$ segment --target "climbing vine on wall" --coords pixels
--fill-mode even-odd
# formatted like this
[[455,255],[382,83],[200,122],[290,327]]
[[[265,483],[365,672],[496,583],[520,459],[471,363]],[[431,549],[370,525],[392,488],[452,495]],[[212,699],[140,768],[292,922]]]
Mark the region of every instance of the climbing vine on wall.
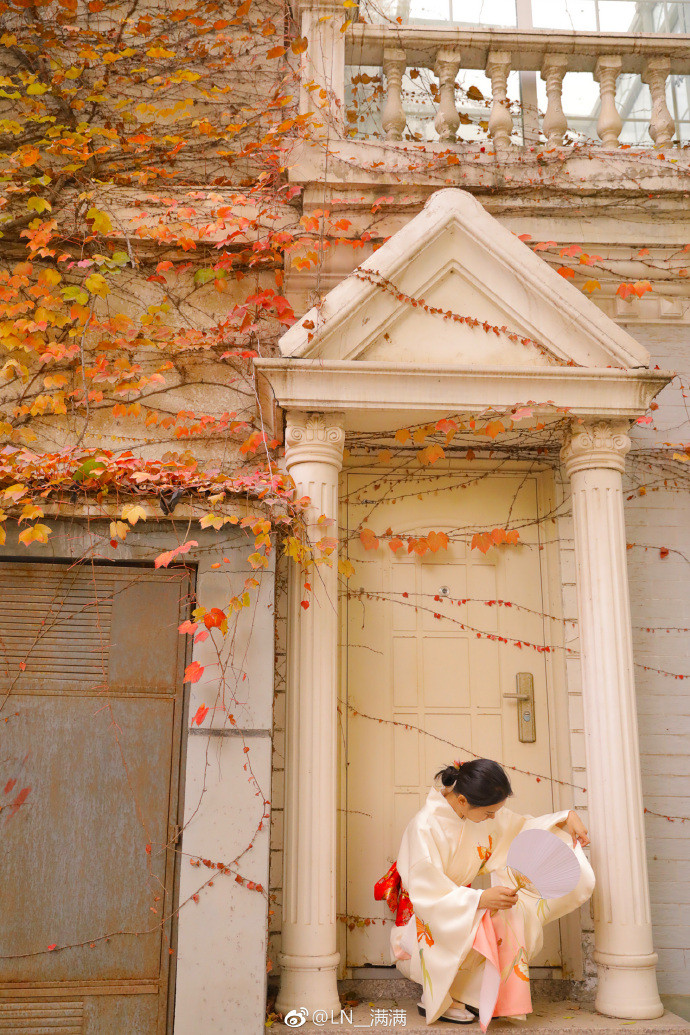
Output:
[[[325,263],[336,249],[350,249],[354,264],[382,243],[384,219],[397,203],[394,194],[377,197],[358,224],[343,215],[324,185],[322,206],[302,208],[302,191],[287,176],[295,148],[314,140],[327,155],[338,147],[323,137],[324,112],[312,117],[298,105],[300,68],[309,47],[286,5],[260,0],[191,0],[187,6],[101,0],[1,0],[0,5],[0,430],[0,541],[23,556],[49,557],[59,523],[79,517],[95,531],[97,546],[80,560],[117,559],[142,528],[166,531],[177,545],[147,547],[145,558],[159,570],[186,563],[203,528],[219,534],[217,569],[230,565],[220,538],[231,530],[241,535],[248,566],[258,575],[270,568],[278,551],[303,570],[305,585],[336,558],[337,537],[328,528],[317,542],[306,534],[307,499],[298,499],[281,465],[281,444],[266,401],[259,398],[251,360],[275,353],[278,336],[302,315],[285,275],[310,272],[318,288]],[[552,464],[567,412],[532,401],[517,401],[505,413],[449,414],[441,421],[348,440],[348,451],[394,475],[397,493],[421,471],[438,471],[458,461],[521,459],[528,465]],[[606,282],[623,301],[650,295],[657,281],[685,283],[688,246],[663,255],[644,243],[616,260],[588,254],[577,244],[537,241],[522,233],[521,239],[591,296]],[[458,538],[480,553],[520,548],[521,530],[507,513],[503,526],[409,533],[390,527],[378,534],[366,522],[354,532],[366,551],[440,555]],[[259,579],[250,575],[222,604],[195,599],[178,633],[196,643],[217,642],[220,682],[229,679],[220,646],[232,640],[238,616],[254,608]],[[632,459],[629,495],[661,491],[688,492],[690,448],[676,440]],[[379,274],[358,270],[355,275],[433,320],[451,322],[538,352],[548,362],[556,361],[546,346],[513,329],[413,297]],[[245,744],[247,777],[258,789],[261,814],[236,860],[190,859],[205,877],[181,909],[194,902],[220,878],[231,877],[251,892],[267,895],[267,889],[240,873],[240,860],[268,819],[270,802],[251,770],[251,749]],[[455,149],[427,149],[417,145],[407,156],[409,173],[442,185],[461,161]],[[344,118],[351,127],[381,95],[381,78],[358,71],[353,85],[373,88]],[[31,791],[10,774],[0,806],[9,819],[25,806]],[[492,152],[480,117],[475,150],[462,160],[485,164]],[[543,156],[550,191],[562,180],[563,163],[556,153]],[[630,549],[651,551],[661,564],[674,551],[660,544],[630,544]],[[210,722],[215,706],[203,701],[190,720],[198,728]],[[339,564],[343,594],[357,595],[348,582],[354,567],[342,557]],[[403,605],[427,608],[436,620],[435,600],[418,600],[410,589]],[[186,682],[199,683],[205,667],[193,659],[185,669]],[[568,647],[520,640],[521,648],[545,652]],[[510,162],[498,185],[494,168],[488,194],[507,189]],[[222,721],[235,726],[237,688]],[[520,608],[517,601],[485,600],[485,608]],[[678,377],[669,390],[687,399],[687,385]],[[325,106],[328,91],[307,85],[308,92]],[[507,643],[510,638],[473,627],[471,632]],[[49,938],[34,953],[64,950]],[[94,930],[89,946],[113,934]],[[690,675],[651,669],[669,680]],[[10,729],[7,692],[0,699]],[[661,156],[634,158],[647,166]]]

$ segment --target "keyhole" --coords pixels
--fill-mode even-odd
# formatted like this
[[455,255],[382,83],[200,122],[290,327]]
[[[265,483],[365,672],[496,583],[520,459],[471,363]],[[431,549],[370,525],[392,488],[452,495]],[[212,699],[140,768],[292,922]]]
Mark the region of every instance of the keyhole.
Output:
[[444,596],[448,596],[450,592],[449,587],[445,586],[442,586],[439,591],[440,595]]

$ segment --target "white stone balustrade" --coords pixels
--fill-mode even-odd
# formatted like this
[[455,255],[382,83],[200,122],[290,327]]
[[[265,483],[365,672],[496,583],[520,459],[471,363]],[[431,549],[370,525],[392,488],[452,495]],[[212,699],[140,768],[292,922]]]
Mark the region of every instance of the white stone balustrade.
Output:
[[[567,32],[546,30],[462,29],[379,25],[356,22],[334,42],[343,48],[343,62],[335,61],[334,67],[380,67],[384,70],[386,89],[381,121],[388,141],[402,140],[406,122],[403,98],[403,81],[407,69],[427,69],[439,79],[438,106],[434,124],[441,142],[455,142],[460,120],[456,104],[455,84],[458,70],[484,70],[491,83],[492,96],[488,118],[489,132],[498,151],[509,147],[514,127],[507,96],[507,84],[509,72],[535,71],[546,84],[547,106],[540,126],[547,148],[562,147],[569,127],[562,103],[563,79],[571,72],[589,73],[600,86],[600,107],[594,115],[602,149],[617,149],[623,124],[616,105],[616,84],[620,75],[637,74],[648,87],[651,99],[650,140],[658,148],[669,148],[676,128],[665,100],[666,82],[671,75],[690,75],[690,48],[682,35]],[[333,92],[341,96],[344,88],[334,83]],[[313,4],[327,0],[307,0]]]

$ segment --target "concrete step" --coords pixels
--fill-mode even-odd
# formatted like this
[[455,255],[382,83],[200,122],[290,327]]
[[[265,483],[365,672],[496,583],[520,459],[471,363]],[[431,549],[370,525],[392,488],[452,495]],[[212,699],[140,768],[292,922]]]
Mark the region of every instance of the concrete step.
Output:
[[[495,1017],[489,1026],[487,1035],[498,1032],[531,1035],[606,1035],[613,1032],[635,1035],[690,1035],[690,1023],[668,1011],[658,1019],[629,1021],[606,1017],[595,1012],[592,1003],[566,1001],[557,1002],[536,1001],[532,1013],[523,1021]],[[284,1026],[299,1031],[301,1035],[339,1035],[368,1029],[372,1031],[395,1030],[413,1035],[441,1031],[449,1035],[453,1032],[467,1031],[468,1035],[482,1035],[478,1020],[466,1026],[440,1020],[429,1026],[418,1012],[415,999],[365,1001],[344,1010],[340,1017],[309,1017],[302,1025],[290,1024]],[[284,1027],[277,1021],[276,1028]]]

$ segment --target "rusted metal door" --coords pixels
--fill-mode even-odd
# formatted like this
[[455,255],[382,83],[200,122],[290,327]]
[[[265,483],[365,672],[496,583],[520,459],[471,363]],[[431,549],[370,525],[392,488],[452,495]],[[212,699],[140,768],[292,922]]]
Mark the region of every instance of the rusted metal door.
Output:
[[177,826],[178,822],[185,640],[177,629],[189,609],[190,576],[180,568],[162,571],[131,565],[3,562],[0,566],[0,896],[0,1031],[28,1035],[162,1035],[171,1028]]

